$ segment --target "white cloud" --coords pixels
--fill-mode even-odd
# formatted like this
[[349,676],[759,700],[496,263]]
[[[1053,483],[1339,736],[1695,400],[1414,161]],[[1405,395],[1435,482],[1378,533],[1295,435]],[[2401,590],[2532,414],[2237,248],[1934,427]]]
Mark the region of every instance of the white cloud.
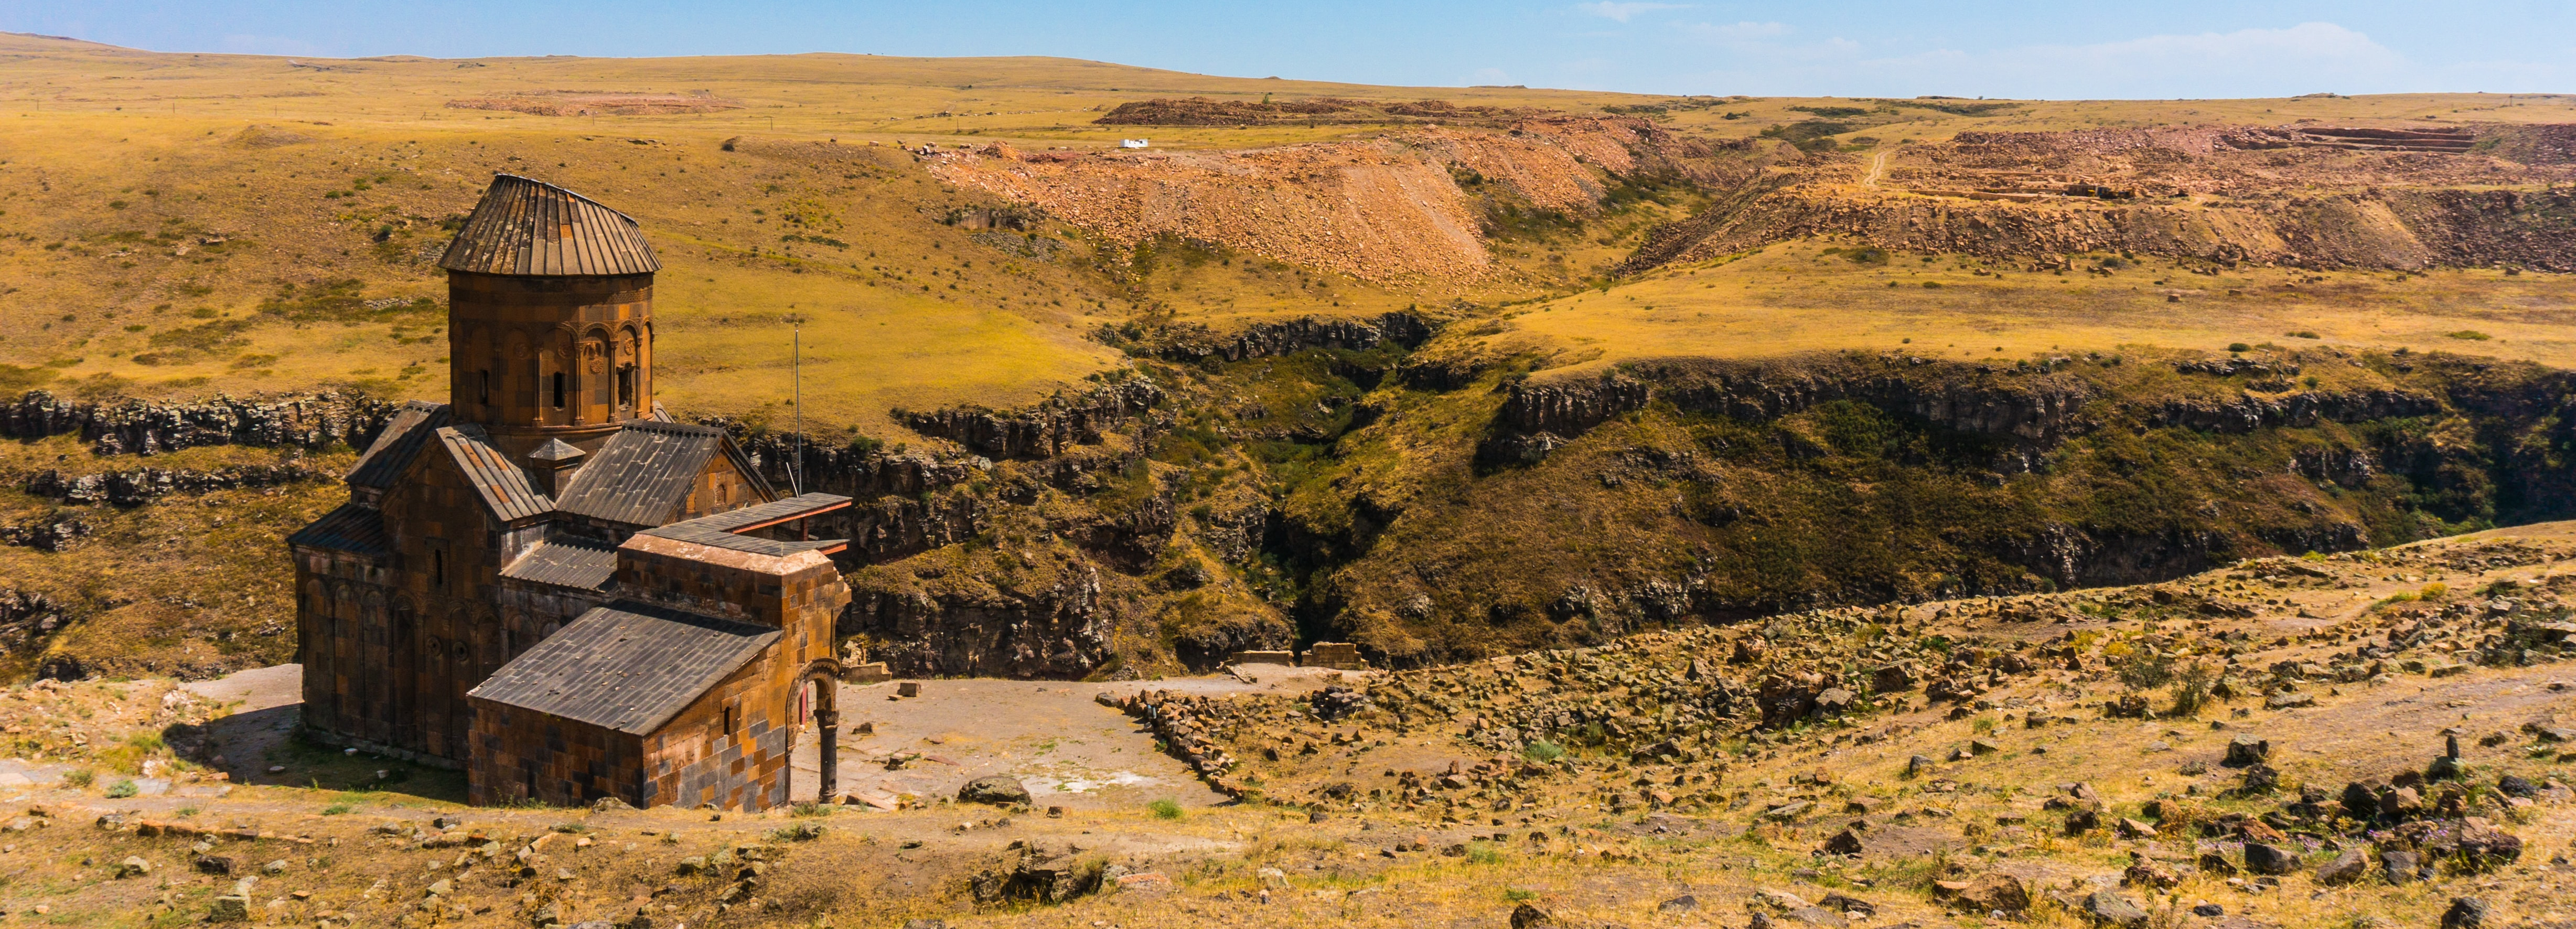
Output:
[[1737,43],[1787,35],[1792,31],[1790,27],[1780,22],[1761,22],[1742,21],[1730,24],[1695,23],[1682,26],[1681,33],[1695,38],[1726,43]]
[[1574,8],[1583,13],[1624,23],[1629,22],[1633,16],[1642,13],[1690,8],[1690,4],[1677,4],[1650,2],[1614,2],[1610,0],[1600,0],[1600,2],[1577,3]]

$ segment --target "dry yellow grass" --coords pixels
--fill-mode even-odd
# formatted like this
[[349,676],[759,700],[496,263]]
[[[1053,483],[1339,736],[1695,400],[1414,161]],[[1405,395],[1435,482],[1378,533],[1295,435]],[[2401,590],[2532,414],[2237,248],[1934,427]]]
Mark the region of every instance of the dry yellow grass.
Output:
[[[247,868],[282,859],[256,886],[255,912],[297,921],[386,924],[419,907],[464,907],[463,923],[517,921],[552,903],[566,921],[626,918],[646,906],[657,921],[809,927],[936,917],[958,926],[1499,925],[1525,900],[1567,925],[1730,925],[1776,890],[1814,901],[1839,892],[1877,907],[1872,924],[2087,926],[2067,901],[2109,887],[2178,926],[2198,902],[2265,925],[2431,925],[2454,896],[2483,897],[2503,920],[2565,918],[2550,854],[2576,834],[2576,807],[2554,790],[2527,806],[2475,801],[2526,844],[2520,861],[2474,873],[2451,861],[2429,882],[2327,886],[2313,872],[2333,852],[2284,841],[2306,860],[2274,886],[2190,870],[2203,851],[2235,858],[2235,839],[2198,834],[2195,824],[2278,811],[2299,792],[2422,765],[2441,750],[2441,728],[2460,729],[2475,785],[2507,772],[2547,781],[2569,763],[2516,726],[2563,703],[2545,687],[2564,667],[2504,663],[2447,674],[2301,686],[2318,705],[2277,711],[2251,693],[2209,704],[2195,717],[2109,719],[2098,708],[2121,688],[2104,669],[2039,671],[2001,686],[1959,717],[1922,705],[1708,746],[1714,757],[1678,764],[1632,764],[1583,748],[1578,772],[1529,775],[1528,807],[1489,812],[1481,805],[1331,804],[1328,819],[1260,801],[1155,816],[1145,809],[1072,809],[1060,818],[951,804],[897,813],[767,814],[458,807],[452,777],[427,773],[366,790],[372,771],[400,764],[287,742],[249,764],[282,764],[321,787],[238,786],[225,796],[104,797],[110,786],[171,757],[152,735],[179,721],[237,734],[263,717],[222,718],[224,707],[165,701],[163,680],[14,688],[0,699],[0,718],[27,757],[93,772],[89,785],[23,789],[18,797],[49,815],[22,819],[0,903],[68,925],[174,925],[195,920],[231,880],[188,873],[193,839],[90,827],[100,813],[270,834],[260,839],[217,837],[213,851]],[[2309,566],[2337,575],[2329,582],[2244,565],[2167,584],[2175,593],[2268,601],[2258,617],[2069,617],[2069,623],[1999,621],[1992,600],[1916,605],[1905,620],[1957,641],[2147,641],[2230,632],[2241,676],[2379,639],[2370,604],[2438,580],[2460,594],[2500,581],[2562,589],[2576,523],[2489,532]],[[1459,720],[1416,717],[1409,729],[1370,731],[1372,747],[1255,760],[1254,743],[1316,741],[1359,725],[1299,720],[1241,731],[1236,754],[1282,798],[1336,781],[1383,786],[1382,768],[1431,769],[1492,754],[1458,737]],[[1163,875],[1166,881],[1056,904],[972,905],[966,878],[984,868],[1008,871],[1020,842],[1079,849],[1077,861]],[[2030,888],[2034,908],[2006,923],[1948,910],[1929,885],[1944,863],[2013,874]],[[734,873],[684,875],[681,858],[766,841],[784,858],[726,912],[716,905]],[[1728,796],[1725,806],[1606,811],[1596,796],[1647,788],[1687,768],[1710,776],[1688,790]],[[2236,734],[2266,738],[2284,790],[2268,796],[2240,795],[2241,772],[2216,764]],[[2070,838],[2043,802],[2078,781],[2100,792],[2104,826]],[[418,843],[431,817],[451,817],[499,845]],[[2120,885],[2122,870],[2142,858],[2181,876],[2170,889]],[[1816,853],[1827,836],[1865,818],[1858,858]],[[2014,599],[2009,606],[2057,609],[2117,591]],[[116,878],[110,865],[132,854],[159,868],[150,879]],[[1473,682],[1517,673],[1498,663],[1439,672]],[[1907,758],[1943,758],[1936,773],[1907,777]],[[772,838],[772,829],[820,824],[808,841]],[[2119,837],[2118,819],[2144,821],[2157,836]],[[1671,646],[1669,633],[1629,641],[1646,653]],[[1792,798],[1815,804],[1803,814],[1763,815]],[[1975,738],[1993,750],[1954,759]],[[521,848],[535,873],[514,878]],[[1687,893],[1697,910],[1661,907]]]
[[1820,243],[1790,243],[1730,262],[1667,269],[1614,287],[1512,308],[1499,332],[1481,337],[1493,350],[1546,352],[1577,371],[1633,359],[1677,356],[1758,357],[1855,348],[1954,360],[2019,359],[2047,352],[2112,351],[2129,344],[2224,352],[2231,343],[2466,352],[2561,366],[2576,365],[2576,281],[2563,276],[2446,269],[2420,274],[2247,268],[2206,277],[2155,259],[2108,274],[2032,272],[2013,263],[1899,253],[1884,264],[1854,263]]
[[[1505,265],[1546,271],[1452,293],[1392,290],[1239,262],[1167,266],[1143,282],[1102,277],[1095,247],[1059,225],[1044,232],[1066,247],[1055,261],[1015,260],[938,221],[972,197],[941,188],[892,146],[1007,141],[1023,149],[1106,147],[1145,134],[1159,147],[1228,148],[1375,136],[1373,126],[1131,127],[1093,125],[1102,110],[1154,96],[1340,96],[1574,110],[1670,102],[1664,97],[1549,90],[1378,87],[1209,76],[1043,58],[921,59],[842,55],[653,59],[326,60],[155,53],[11,34],[0,38],[13,78],[0,107],[0,363],[61,388],[179,395],[355,383],[404,397],[442,395],[444,338],[433,313],[287,321],[259,311],[282,290],[356,278],[366,300],[436,295],[439,222],[465,210],[492,171],[523,172],[569,185],[637,215],[663,251],[664,397],[686,414],[757,415],[785,399],[786,315],[810,319],[809,420],[892,435],[886,407],[1023,403],[1119,361],[1083,333],[1150,303],[1221,326],[1305,314],[1370,313],[1448,299],[1521,300],[1551,295],[1546,281],[1608,265],[1660,211],[1649,207],[1544,246],[1498,243]],[[1904,329],[1947,348],[1954,332],[2016,352],[2052,345],[2217,344],[2312,329],[2328,338],[2439,346],[2442,332],[2471,327],[2495,336],[2481,351],[2551,358],[2554,284],[2434,278],[2342,298],[2156,304],[2143,282],[1962,279],[1938,294],[1872,292],[1869,272],[1765,274],[1806,253],[1793,250],[1560,301],[1516,320],[1524,334],[1605,358],[1681,353],[1754,354],[1884,343]],[[1942,138],[1966,129],[2054,129],[2181,122],[2576,119],[2576,99],[2481,94],[2230,101],[2028,102],[1982,117],[1911,107],[1854,121],[1881,143]],[[636,116],[552,116],[444,106],[448,101],[567,87],[704,96],[741,105],[711,112]],[[1683,131],[1733,137],[1816,115],[1793,107],[1879,106],[1868,100],[1705,98],[1657,117]],[[782,241],[784,215],[823,216],[794,230],[841,244]],[[245,322],[238,332],[207,333],[206,324]],[[2183,278],[2203,290],[2234,282]]]

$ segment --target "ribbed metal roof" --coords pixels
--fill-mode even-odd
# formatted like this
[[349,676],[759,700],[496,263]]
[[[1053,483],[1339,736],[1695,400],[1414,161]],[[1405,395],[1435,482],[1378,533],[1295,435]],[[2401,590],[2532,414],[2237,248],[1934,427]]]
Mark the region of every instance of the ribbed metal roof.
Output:
[[469,692],[470,696],[636,735],[649,735],[781,636],[778,630],[653,605],[624,601],[592,609],[510,662]]
[[696,425],[632,420],[585,460],[555,506],[559,510],[608,521],[643,527],[662,526],[678,517],[699,476],[718,454],[727,456],[746,477],[758,499],[767,500],[775,495],[722,430]]
[[467,479],[477,490],[495,518],[505,523],[547,512],[554,508],[552,501],[530,484],[524,471],[488,443],[488,437],[479,426],[468,424],[437,429],[436,434]]
[[357,503],[348,503],[339,507],[286,538],[287,545],[309,547],[372,556],[381,555],[390,551],[390,545],[380,511]]
[[809,493],[703,517],[689,521],[717,531],[732,533],[746,532],[849,507],[853,499],[846,496],[816,492]]
[[822,551],[827,555],[841,550],[847,546],[847,539],[799,541],[782,541],[731,533],[703,525],[699,521],[691,520],[643,531],[637,534],[758,555],[781,557],[807,551]]
[[609,543],[575,537],[557,537],[539,543],[502,570],[502,576],[528,582],[586,590],[603,590],[614,576],[617,560],[617,548]]
[[576,193],[530,178],[501,174],[496,177],[441,258],[438,266],[449,271],[525,276],[595,276],[651,273],[659,270],[660,262],[633,218]]
[[788,521],[844,508],[851,503],[850,497],[810,492],[807,494],[644,530],[641,534],[755,554],[781,557],[803,551],[819,550],[829,554],[846,547],[847,539],[798,541],[770,539],[740,534]]
[[414,400],[406,402],[371,444],[347,478],[351,485],[381,489],[390,488],[408,467],[430,434],[449,423],[450,411],[447,405]]

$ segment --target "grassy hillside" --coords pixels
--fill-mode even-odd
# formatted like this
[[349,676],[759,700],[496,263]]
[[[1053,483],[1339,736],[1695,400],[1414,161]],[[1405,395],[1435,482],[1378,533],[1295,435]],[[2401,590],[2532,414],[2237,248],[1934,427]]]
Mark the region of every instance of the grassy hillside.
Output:
[[[1494,254],[1517,273],[1474,287],[1379,288],[1323,271],[1167,247],[1160,265],[1137,266],[1128,247],[1054,220],[996,234],[950,223],[993,197],[948,189],[896,145],[1006,143],[1025,150],[1096,149],[1147,134],[1159,149],[1225,149],[1380,136],[1385,126],[1281,122],[1249,126],[1098,126],[1092,120],[1123,103],[1159,97],[1424,99],[1520,111],[1633,112],[1684,135],[1725,141],[1786,123],[1840,120],[1862,145],[1942,139],[1963,130],[2038,130],[2173,123],[2399,120],[2542,122],[2576,120],[2576,98],[2439,95],[2175,103],[1887,101],[1655,97],[1522,89],[1391,88],[1203,76],[1056,59],[915,59],[841,55],[676,59],[315,60],[144,52],[27,36],[1,36],[12,79],[0,89],[0,281],[0,385],[168,395],[350,383],[405,397],[442,394],[438,317],[400,303],[440,293],[430,260],[492,171],[521,172],[574,187],[638,216],[670,266],[661,278],[666,400],[693,413],[751,414],[784,398],[785,316],[808,319],[814,419],[891,436],[886,407],[1021,403],[1118,361],[1082,334],[1140,309],[1219,320],[1554,296],[1612,267],[1655,224],[1691,207],[1686,192],[1620,207],[1572,226],[1496,230]],[[1780,321],[1717,293],[1682,295],[1669,280],[1615,296],[1718,314],[1768,333]],[[564,116],[471,105],[575,111],[613,93],[664,95],[700,112]],[[1873,346],[1905,318],[1834,334],[1803,325],[1800,347]],[[1755,297],[1777,259],[1713,271]],[[2172,329],[2147,307],[2120,337]],[[1623,350],[1651,354],[1669,334],[1650,327]],[[1823,306],[1844,301],[1793,277],[1804,298]],[[1776,349],[1720,335],[1730,355]]]
[[[1684,98],[1501,88],[1390,88],[1199,76],[1078,61],[818,55],[688,59],[326,60],[159,54],[11,35],[0,45],[0,391],[163,398],[345,386],[396,399],[445,396],[439,249],[495,171],[556,181],[635,215],[659,251],[660,399],[678,414],[786,426],[790,325],[804,326],[806,425],[839,460],[824,485],[866,497],[875,634],[929,628],[982,636],[1053,624],[1100,630],[1062,674],[1166,672],[1243,647],[1356,636],[1382,658],[1431,661],[1693,617],[2167,575],[2226,556],[2374,544],[2549,514],[2542,474],[2568,454],[2560,409],[2576,278],[2512,266],[2444,267],[2428,241],[2550,246],[2568,169],[2550,149],[2576,98],[2445,95],[2170,102]],[[67,597],[77,622],[19,656],[195,669],[188,650],[276,625],[281,599],[178,615],[116,584],[77,589],[62,578],[214,573],[273,588],[285,569],[272,549],[141,547],[182,509],[271,540],[336,493],[322,482],[117,508],[11,496],[13,526],[89,509],[99,545],[0,549],[12,587]],[[2464,154],[2230,150],[2203,159],[2136,154],[2139,139],[2201,146],[2221,127],[2356,124],[2528,132]],[[1142,378],[1166,399],[1091,422],[1107,439],[1062,457],[917,433],[893,414],[965,406],[1042,429],[1085,389]],[[2059,251],[2053,243],[2165,215],[2214,243],[2288,249],[2347,214],[2375,218],[2359,252],[2415,262],[2360,268],[2106,244]],[[1899,388],[2013,406],[2058,386],[2085,394],[2086,414],[2040,444],[1910,407]],[[2188,196],[2027,203],[1918,192],[2031,172],[2173,186]],[[2530,223],[2458,228],[2469,213],[2305,210],[2308,198],[2370,198],[2384,188],[2520,204]],[[1523,428],[1514,418],[1558,400],[1587,410],[1603,374],[1644,384],[1653,399]],[[14,477],[128,468],[57,439],[24,447]],[[1727,377],[1838,400],[1751,411],[1703,404]],[[2294,425],[2244,410],[2402,394],[2401,407]],[[2345,485],[2284,470],[2321,452],[2368,458],[2369,475]],[[2175,366],[2282,363],[2303,376],[2193,375]],[[2255,434],[2211,436],[2210,416],[2254,416]],[[275,660],[255,641],[225,661]]]
[[2040,271],[2025,262],[1805,242],[1772,246],[1738,258],[1663,269],[1604,289],[1512,306],[1486,327],[1493,332],[1457,344],[1497,353],[1539,353],[1574,373],[1621,361],[1658,357],[1755,357],[1847,349],[1893,352],[1943,360],[2016,359],[2049,352],[2112,351],[2126,345],[2224,351],[2231,345],[2465,352],[2563,367],[2576,365],[2576,281],[2565,275],[2507,274],[2495,269],[2440,269],[2418,274],[2244,267],[2230,270],[2166,259],[2125,260],[2113,252],[2079,257],[2075,272]]

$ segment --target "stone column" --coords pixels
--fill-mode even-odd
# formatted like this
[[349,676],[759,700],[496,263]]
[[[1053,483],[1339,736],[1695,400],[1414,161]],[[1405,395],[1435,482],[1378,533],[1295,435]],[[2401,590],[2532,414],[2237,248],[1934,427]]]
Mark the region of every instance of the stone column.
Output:
[[[836,710],[818,710],[812,715],[819,730],[819,769],[817,803],[831,803],[837,786],[837,741],[839,717]],[[831,686],[827,680],[823,686]]]

